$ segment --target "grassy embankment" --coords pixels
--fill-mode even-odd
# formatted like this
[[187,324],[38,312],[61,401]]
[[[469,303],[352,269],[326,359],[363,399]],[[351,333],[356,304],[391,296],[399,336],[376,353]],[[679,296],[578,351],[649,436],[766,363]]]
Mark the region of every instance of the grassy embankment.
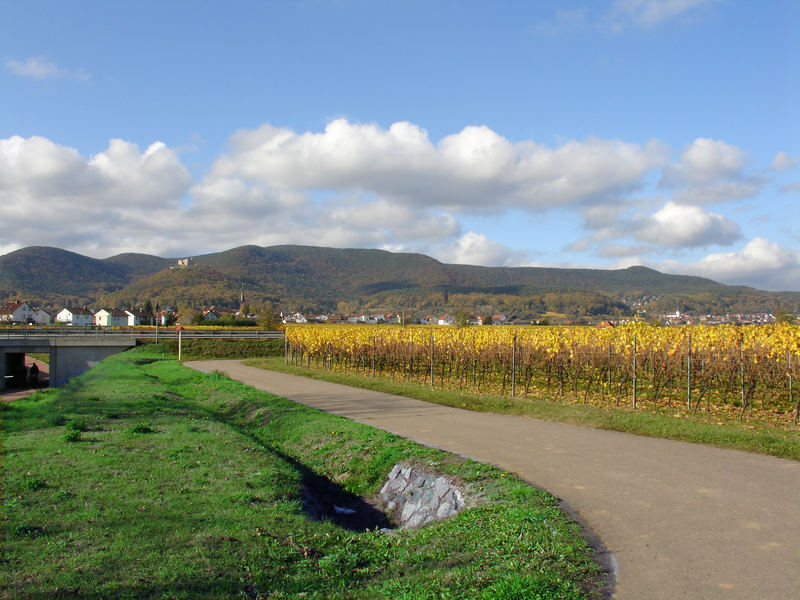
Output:
[[702,412],[692,415],[656,412],[645,409],[634,410],[624,407],[605,408],[553,398],[521,398],[432,387],[385,378],[341,373],[320,368],[286,365],[282,356],[247,360],[249,365],[416,398],[435,403],[473,410],[519,415],[635,434],[711,445],[800,460],[800,429],[740,423],[733,419],[708,419]]
[[[229,339],[221,338],[219,339],[184,339],[181,344],[181,360],[222,359],[236,359],[256,357],[282,356],[284,351],[284,339]],[[167,351],[177,356],[178,348],[178,340],[171,339],[162,341],[160,345]]]
[[[2,550],[0,554],[0,596],[7,598],[103,597],[172,598],[577,598],[593,596],[585,588],[599,573],[577,527],[559,512],[555,499],[494,468],[409,442],[390,434],[280,399],[217,375],[190,372],[152,345],[114,356],[58,390],[47,390],[2,407]],[[481,500],[452,519],[415,531],[353,532],[328,521],[312,521],[302,509],[302,486],[320,490],[326,480],[337,484],[340,493],[368,497],[376,493],[389,470],[398,461],[411,461],[453,476]]]

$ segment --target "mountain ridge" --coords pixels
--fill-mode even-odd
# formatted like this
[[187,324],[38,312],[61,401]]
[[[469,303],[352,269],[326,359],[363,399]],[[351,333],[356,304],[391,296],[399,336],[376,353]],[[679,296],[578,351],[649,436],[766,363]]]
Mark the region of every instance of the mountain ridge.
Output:
[[237,306],[242,291],[253,306],[268,303],[289,309],[349,312],[361,308],[392,306],[423,310],[453,307],[511,310],[526,314],[553,312],[576,314],[621,314],[634,312],[642,301],[654,309],[711,312],[770,312],[800,309],[800,292],[770,292],[745,286],[730,286],[702,277],[665,274],[645,266],[611,269],[536,267],[489,267],[443,263],[427,255],[371,249],[344,249],[297,245],[261,246],[248,245],[192,257],[189,266],[178,266],[178,259],[130,252],[99,260],[54,247],[32,246],[0,256],[0,299],[23,298],[42,305],[139,306],[148,300],[195,309],[210,305]]

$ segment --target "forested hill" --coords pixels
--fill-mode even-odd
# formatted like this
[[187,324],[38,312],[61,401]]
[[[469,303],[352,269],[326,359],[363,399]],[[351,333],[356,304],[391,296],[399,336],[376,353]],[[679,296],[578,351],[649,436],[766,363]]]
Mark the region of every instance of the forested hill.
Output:
[[143,254],[126,254],[102,260],[92,258],[58,248],[36,246],[25,248],[0,256],[0,299],[20,298],[37,305],[81,305],[93,303],[97,298],[122,288],[137,279],[148,276],[167,267],[173,261]]
[[800,293],[777,294],[739,286],[728,286],[703,278],[664,274],[641,266],[618,270],[523,267],[507,268],[444,264],[426,255],[363,249],[339,249],[289,245],[269,247],[244,246],[221,252],[194,257],[187,267],[178,267],[177,260],[142,254],[125,254],[98,260],[56,248],[30,247],[0,257],[0,299],[23,298],[36,303],[59,306],[66,303],[111,306],[134,306],[149,301],[189,308],[237,305],[243,285],[247,302],[255,307],[268,302],[286,309],[340,311],[387,307],[418,309],[460,307],[468,309],[486,307],[532,314],[552,311],[573,314],[629,314],[643,298],[654,308],[702,312],[755,312],[800,309]]

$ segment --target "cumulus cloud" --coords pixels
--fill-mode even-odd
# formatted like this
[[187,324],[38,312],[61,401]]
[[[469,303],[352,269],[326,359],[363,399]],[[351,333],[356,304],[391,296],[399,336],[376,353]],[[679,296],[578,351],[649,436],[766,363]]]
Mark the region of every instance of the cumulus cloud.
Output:
[[746,154],[739,148],[728,144],[723,141],[704,138],[698,138],[682,153],[679,165],[665,169],[663,182],[667,185],[677,185],[687,183],[708,183],[721,179],[738,176],[745,164]]
[[1,235],[0,244],[8,246],[12,236],[18,246],[46,244],[92,250],[140,247],[144,252],[151,243],[151,234],[156,236],[160,219],[174,217],[190,184],[190,176],[176,154],[161,142],[156,142],[142,152],[133,144],[120,140],[111,140],[107,149],[91,158],[85,158],[74,149],[56,144],[46,138],[15,136],[0,140],[0,222],[16,224],[13,229],[7,228]]
[[660,184],[661,188],[674,189],[673,196],[675,201],[684,204],[716,204],[753,197],[764,187],[762,178],[745,174],[747,154],[739,148],[723,141],[706,138],[698,138],[684,150],[678,164],[664,168]]
[[779,172],[788,170],[794,168],[800,160],[796,157],[792,157],[784,152],[777,152],[771,164],[771,169]]
[[5,65],[8,71],[15,75],[38,80],[51,79],[71,79],[81,81],[89,81],[89,75],[85,70],[81,69],[74,70],[60,67],[50,60],[45,57],[30,57],[23,61],[12,59],[6,60]]
[[[606,207],[591,207],[583,211],[584,228],[591,233],[586,237],[575,241],[564,248],[569,251],[587,251],[594,247],[598,255],[608,257],[629,256],[694,248],[701,248],[716,245],[729,245],[741,238],[741,230],[738,224],[721,214],[708,211],[701,207],[668,201],[651,214],[635,213],[631,209],[647,206],[652,200],[641,199],[639,206],[622,203]],[[631,244],[630,240],[639,241],[638,245]]]
[[613,5],[610,17],[618,29],[622,29],[631,23],[642,28],[651,28],[667,21],[686,14],[705,5],[711,4],[714,0],[616,0]]
[[427,131],[409,122],[398,122],[385,129],[373,124],[358,124],[340,118],[328,124],[323,133],[299,133],[265,124],[258,129],[238,132],[231,139],[231,151],[217,160],[197,189],[201,195],[204,187],[216,185],[218,180],[239,180],[250,186],[268,186],[273,189],[332,190],[343,193],[368,193],[395,202],[422,207],[434,205],[451,212],[501,212],[509,208],[536,209],[591,202],[639,186],[644,173],[666,163],[666,149],[656,141],[641,145],[612,140],[570,141],[554,149],[531,141],[513,143],[485,126],[470,126],[435,143],[430,140]]
[[698,185],[676,190],[673,194],[674,199],[677,203],[698,205],[707,204],[721,204],[732,201],[745,199],[754,197],[759,193],[763,185],[762,181],[755,179],[735,181],[727,181],[702,185]]
[[800,279],[800,252],[782,248],[779,244],[757,237],[748,242],[741,250],[727,253],[712,253],[693,263],[680,263],[676,261],[653,263],[654,267],[667,272],[704,276],[721,282],[735,284],[746,280],[751,285],[764,289],[779,291],[797,289],[797,283]]
[[[703,191],[721,201],[756,194],[761,183],[745,176],[746,153],[724,142],[699,138],[687,147],[676,164],[670,165],[665,148],[656,141],[642,145],[613,140],[570,141],[551,147],[531,141],[513,142],[484,126],[471,126],[434,142],[425,130],[405,121],[386,128],[338,119],[319,132],[299,132],[267,125],[233,134],[228,151],[218,157],[200,181],[193,181],[175,149],[157,141],[143,150],[127,140],[112,139],[103,151],[90,157],[41,137],[0,139],[0,222],[15,224],[0,231],[0,252],[30,245],[54,245],[99,257],[130,250],[170,256],[226,249],[248,243],[265,246],[288,243],[425,252],[446,262],[501,266],[529,264],[529,250],[521,252],[479,232],[462,229],[461,215],[537,215],[551,210],[567,221],[573,213],[582,215],[587,236],[565,246],[564,250],[636,262],[657,252],[680,257],[686,249],[732,244],[742,237],[738,224],[722,214],[702,207],[710,202],[690,197]],[[757,264],[755,257],[779,257],[791,272],[791,252],[757,244],[732,254],[712,254],[692,268],[726,275],[723,264]],[[639,193],[660,169],[671,180],[662,198]],[[733,269],[735,281],[762,281],[756,269]]]
[[636,239],[657,245],[672,247],[706,247],[712,245],[729,245],[741,237],[741,231],[738,224],[719,214],[707,212],[702,207],[683,205],[668,201],[664,207],[648,218],[641,220],[633,234]]
[[524,263],[527,257],[526,253],[513,250],[496,241],[491,240],[482,234],[469,231],[462,236],[451,246],[432,250],[432,255],[441,261],[447,263],[489,266],[515,266]]

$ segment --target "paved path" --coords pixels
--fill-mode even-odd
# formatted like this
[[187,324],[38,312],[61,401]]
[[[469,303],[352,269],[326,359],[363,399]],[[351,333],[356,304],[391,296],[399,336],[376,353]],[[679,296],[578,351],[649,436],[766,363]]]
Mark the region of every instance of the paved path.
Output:
[[185,365],[204,371],[220,370],[252,386],[434,446],[498,465],[563,499],[612,552],[618,565],[615,599],[800,599],[800,462],[735,451],[503,415],[465,411],[416,400],[247,367],[237,361],[199,361]]

